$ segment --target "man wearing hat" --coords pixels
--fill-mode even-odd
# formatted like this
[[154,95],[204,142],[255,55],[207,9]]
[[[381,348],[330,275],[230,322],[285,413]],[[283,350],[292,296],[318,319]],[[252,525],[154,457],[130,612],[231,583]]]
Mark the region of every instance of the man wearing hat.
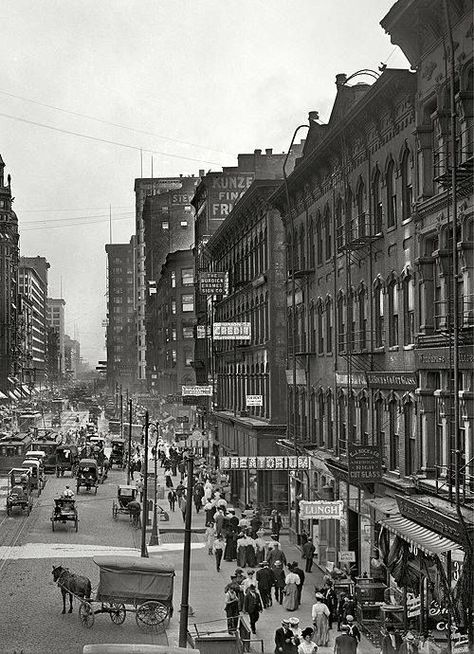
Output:
[[293,634],[289,627],[289,623],[288,619],[283,619],[280,626],[275,632],[274,640],[275,644],[275,654],[290,654],[292,646]]
[[302,590],[305,580],[305,575],[302,569],[298,565],[296,561],[291,563],[291,571],[299,577],[301,583],[297,587],[298,607],[301,603]]
[[348,625],[344,624],[346,625],[341,625],[342,634],[336,637],[335,642],[334,650],[334,654],[357,654],[357,641],[353,637],[348,634]]
[[272,605],[271,590],[275,583],[275,576],[273,572],[269,567],[267,561],[260,563],[260,568],[256,574],[257,586],[261,596],[263,605],[264,608],[268,608]]
[[[252,633],[256,634],[256,624],[259,618],[260,613],[263,609],[262,603],[258,592],[254,584],[251,583],[247,588],[245,592],[243,608],[248,614]],[[253,575],[253,570],[249,574]]]
[[283,593],[286,581],[286,576],[281,561],[276,561],[275,565],[272,569],[275,579],[275,595],[276,601],[282,604],[283,598]]
[[409,632],[403,637],[403,642],[399,650],[399,654],[418,654],[418,646],[416,642],[416,639],[413,633]]
[[346,617],[345,625],[346,623],[348,627],[348,631],[349,635],[356,639],[357,643],[359,644],[361,640],[361,633],[357,625],[354,620],[354,618],[352,615],[348,614]]

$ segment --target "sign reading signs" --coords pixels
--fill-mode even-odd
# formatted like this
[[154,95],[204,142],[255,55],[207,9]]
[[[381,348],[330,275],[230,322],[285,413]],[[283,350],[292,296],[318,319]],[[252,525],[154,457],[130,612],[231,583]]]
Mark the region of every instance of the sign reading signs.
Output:
[[246,405],[247,407],[256,406],[263,406],[263,396],[261,395],[247,395],[246,398]]
[[182,396],[212,396],[213,392],[213,387],[210,385],[202,386],[197,385],[193,386],[182,386]]
[[329,501],[321,500],[309,501],[301,500],[299,504],[300,510],[300,519],[332,519],[341,520],[343,517],[343,501],[339,500],[335,501]]
[[201,272],[199,275],[199,290],[202,294],[217,295],[221,295],[226,293],[227,272]]
[[365,445],[349,443],[348,456],[348,468],[349,482],[354,484],[361,483],[370,483],[382,479],[382,459],[380,447],[376,445]]
[[267,456],[245,457],[232,456],[228,457],[225,456],[220,458],[220,469],[246,469],[269,470],[308,470],[310,467],[310,459],[306,456]]
[[224,323],[216,322],[213,325],[213,336],[214,340],[251,340],[251,322],[228,322]]

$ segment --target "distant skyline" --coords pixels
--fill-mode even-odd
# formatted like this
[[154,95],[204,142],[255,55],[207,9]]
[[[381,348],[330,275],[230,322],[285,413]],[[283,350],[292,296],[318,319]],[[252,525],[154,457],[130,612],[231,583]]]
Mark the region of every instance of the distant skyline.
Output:
[[134,231],[134,178],[151,175],[152,156],[154,176],[189,175],[237,163],[237,154],[268,148],[280,153],[287,149],[295,126],[306,121],[308,112],[315,109],[326,123],[336,93],[335,74],[366,68],[376,69],[382,61],[395,68],[408,68],[408,63],[378,24],[395,0],[298,0],[202,0],[196,3],[189,0],[100,0],[42,0],[9,0],[3,4],[2,67],[0,82],[0,151],[12,180],[13,204],[19,220],[21,256],[45,256],[49,262],[49,296],[66,299],[66,332],[74,338],[74,325],[81,344],[82,356],[93,365],[105,358],[106,270],[105,244],[109,242],[109,207],[112,212],[113,242],[128,242]]

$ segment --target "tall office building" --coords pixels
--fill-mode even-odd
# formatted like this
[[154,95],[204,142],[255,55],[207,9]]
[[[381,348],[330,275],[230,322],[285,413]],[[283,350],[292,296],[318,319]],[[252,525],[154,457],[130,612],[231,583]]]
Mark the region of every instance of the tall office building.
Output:
[[64,374],[65,370],[64,341],[65,342],[65,300],[60,298],[55,299],[51,298],[47,298],[47,317],[49,332],[48,354],[50,379],[58,382]]
[[[21,257],[19,272],[19,290],[22,297],[22,311],[25,335],[23,339],[24,343],[23,349],[26,362],[23,371],[23,381],[34,383],[43,379],[46,373],[47,319],[48,270],[51,266],[44,257]],[[31,313],[27,311],[27,306],[31,307]]]

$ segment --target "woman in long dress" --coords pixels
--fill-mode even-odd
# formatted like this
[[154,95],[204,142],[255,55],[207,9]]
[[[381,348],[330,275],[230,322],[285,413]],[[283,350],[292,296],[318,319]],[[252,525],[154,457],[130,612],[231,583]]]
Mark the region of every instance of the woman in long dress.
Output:
[[316,644],[319,646],[327,646],[329,639],[329,620],[330,612],[328,606],[323,601],[323,595],[320,593],[316,593],[316,601],[312,608],[312,619],[316,634]]
[[298,575],[291,571],[287,575],[285,581],[285,585],[283,603],[284,608],[289,611],[295,611],[298,607],[298,586],[300,583],[300,579]]

